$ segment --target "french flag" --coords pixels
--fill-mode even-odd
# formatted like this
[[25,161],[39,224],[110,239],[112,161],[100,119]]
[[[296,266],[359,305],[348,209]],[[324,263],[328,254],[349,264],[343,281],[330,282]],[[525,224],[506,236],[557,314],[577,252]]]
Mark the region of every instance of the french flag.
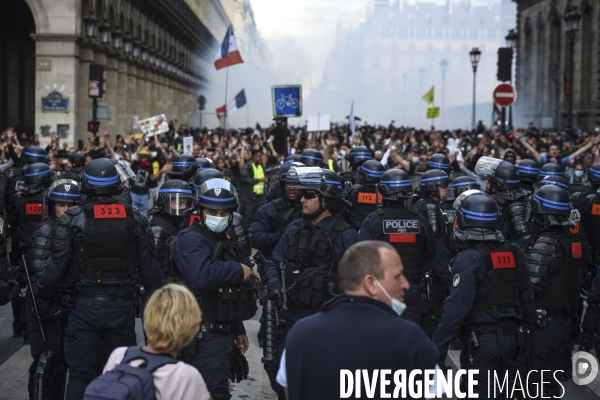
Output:
[[246,98],[244,88],[235,97],[235,98],[231,100],[226,104],[216,110],[217,118],[221,118],[222,116],[226,115],[230,116],[236,111],[246,105]]
[[238,49],[232,26],[230,25],[220,48],[217,54],[214,64],[217,70],[237,64],[244,62],[241,57],[240,53]]

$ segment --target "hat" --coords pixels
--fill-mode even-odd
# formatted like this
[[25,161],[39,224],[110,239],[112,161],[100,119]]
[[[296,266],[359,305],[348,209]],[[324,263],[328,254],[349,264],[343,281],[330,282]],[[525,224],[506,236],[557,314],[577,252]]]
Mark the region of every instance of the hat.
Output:
[[63,149],[61,149],[56,153],[56,157],[61,158],[69,158],[69,155],[67,151]]
[[144,156],[150,156],[151,154],[150,150],[146,148],[141,149],[138,153],[139,155]]

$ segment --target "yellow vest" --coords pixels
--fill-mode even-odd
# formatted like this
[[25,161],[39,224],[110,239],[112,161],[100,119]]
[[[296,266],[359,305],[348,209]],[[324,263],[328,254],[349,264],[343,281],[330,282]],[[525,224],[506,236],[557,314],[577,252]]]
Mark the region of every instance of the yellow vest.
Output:
[[[257,166],[252,163],[253,170],[254,174],[254,179],[258,179],[265,178],[264,170],[261,164]],[[263,195],[264,193],[264,183],[262,182],[257,182],[253,187],[253,193],[257,195]]]
[[333,159],[329,159],[328,162],[329,170],[336,172],[335,171],[334,165],[334,161]]

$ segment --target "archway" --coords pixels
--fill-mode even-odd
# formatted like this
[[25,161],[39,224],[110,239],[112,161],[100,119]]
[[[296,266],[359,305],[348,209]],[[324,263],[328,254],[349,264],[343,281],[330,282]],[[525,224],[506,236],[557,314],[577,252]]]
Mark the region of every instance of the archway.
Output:
[[19,133],[26,132],[32,136],[35,132],[35,42],[30,35],[35,32],[35,22],[31,11],[25,0],[13,0],[10,5],[0,15],[0,129],[4,130],[7,126],[13,126]]

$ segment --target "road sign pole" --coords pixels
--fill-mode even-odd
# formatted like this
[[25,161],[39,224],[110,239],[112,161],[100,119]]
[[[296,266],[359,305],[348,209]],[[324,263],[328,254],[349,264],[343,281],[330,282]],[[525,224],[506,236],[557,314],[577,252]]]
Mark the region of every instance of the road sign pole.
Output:
[[505,107],[501,107],[501,126],[500,124],[501,130],[501,134],[505,136],[506,136],[506,109]]

